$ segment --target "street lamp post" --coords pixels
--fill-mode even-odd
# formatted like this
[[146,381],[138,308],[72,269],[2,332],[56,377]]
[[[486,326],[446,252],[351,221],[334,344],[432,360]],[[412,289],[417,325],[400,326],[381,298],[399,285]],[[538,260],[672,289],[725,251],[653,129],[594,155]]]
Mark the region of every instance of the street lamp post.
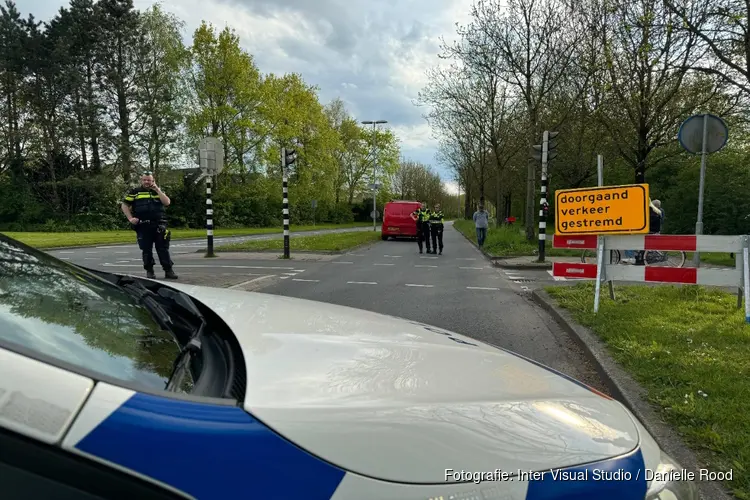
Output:
[[376,163],[375,152],[376,148],[375,143],[376,125],[388,123],[386,120],[378,120],[376,121],[362,121],[361,123],[365,125],[372,125],[373,127],[372,149],[373,159],[373,174],[372,181],[373,203],[373,231],[376,231],[377,212],[376,211]]

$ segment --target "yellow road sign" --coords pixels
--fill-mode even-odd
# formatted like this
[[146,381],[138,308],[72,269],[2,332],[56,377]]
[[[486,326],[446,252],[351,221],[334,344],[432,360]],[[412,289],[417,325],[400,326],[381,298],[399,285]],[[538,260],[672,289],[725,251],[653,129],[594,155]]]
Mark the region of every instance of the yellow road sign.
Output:
[[556,233],[566,235],[603,234],[643,234],[649,232],[649,199],[648,184],[627,185],[577,189],[559,190],[555,192],[556,226]]

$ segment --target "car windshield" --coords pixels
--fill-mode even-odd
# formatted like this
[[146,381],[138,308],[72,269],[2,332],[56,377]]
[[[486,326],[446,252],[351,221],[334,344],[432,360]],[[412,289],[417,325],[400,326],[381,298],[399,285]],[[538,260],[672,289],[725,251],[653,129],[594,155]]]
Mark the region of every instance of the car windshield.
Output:
[[143,386],[163,390],[180,349],[173,336],[160,328],[147,309],[140,305],[135,297],[114,285],[101,280],[84,270],[57,260],[41,252],[28,249],[5,237],[0,235],[0,344],[10,342],[40,354],[113,378]]

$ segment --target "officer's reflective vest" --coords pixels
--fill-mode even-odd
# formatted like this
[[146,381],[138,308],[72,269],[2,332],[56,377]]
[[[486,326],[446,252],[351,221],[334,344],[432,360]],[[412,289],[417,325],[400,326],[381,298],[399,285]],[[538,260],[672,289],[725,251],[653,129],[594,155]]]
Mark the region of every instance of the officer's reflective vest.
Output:
[[131,206],[133,216],[143,220],[150,220],[154,222],[165,220],[165,213],[163,205],[157,193],[153,190],[142,187],[131,188],[124,198],[124,202]]
[[444,215],[442,211],[432,211],[430,214],[430,223],[435,225],[440,224],[440,225],[444,224]]
[[430,213],[429,209],[422,209],[420,208],[415,211],[419,222],[427,222],[430,218]]

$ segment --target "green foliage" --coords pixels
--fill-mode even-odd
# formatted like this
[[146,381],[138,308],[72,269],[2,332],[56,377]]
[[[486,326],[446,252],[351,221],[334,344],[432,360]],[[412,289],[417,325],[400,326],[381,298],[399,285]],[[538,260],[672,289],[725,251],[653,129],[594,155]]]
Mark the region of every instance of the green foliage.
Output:
[[[187,47],[183,42],[184,23],[157,4],[142,11],[135,9],[132,0],[72,0],[47,23],[24,18],[11,2],[0,8],[0,92],[4,101],[0,117],[0,195],[0,230],[60,230],[127,229],[118,203],[126,189],[137,182],[137,173],[148,168],[173,201],[167,214],[173,227],[202,228],[205,224],[205,185],[197,180],[197,142],[208,135],[220,138],[224,148],[224,171],[214,179],[214,223],[218,228],[280,226],[282,213],[280,148],[295,148],[299,158],[287,172],[292,223],[344,223],[369,219],[372,201],[368,184],[374,180],[382,184],[377,201],[379,207],[394,196],[395,180],[401,168],[399,142],[392,130],[362,125],[351,117],[340,99],[323,106],[315,89],[298,74],[263,74],[232,28],[217,29],[205,21],[195,30]],[[446,198],[440,182],[430,178],[430,198]]]

